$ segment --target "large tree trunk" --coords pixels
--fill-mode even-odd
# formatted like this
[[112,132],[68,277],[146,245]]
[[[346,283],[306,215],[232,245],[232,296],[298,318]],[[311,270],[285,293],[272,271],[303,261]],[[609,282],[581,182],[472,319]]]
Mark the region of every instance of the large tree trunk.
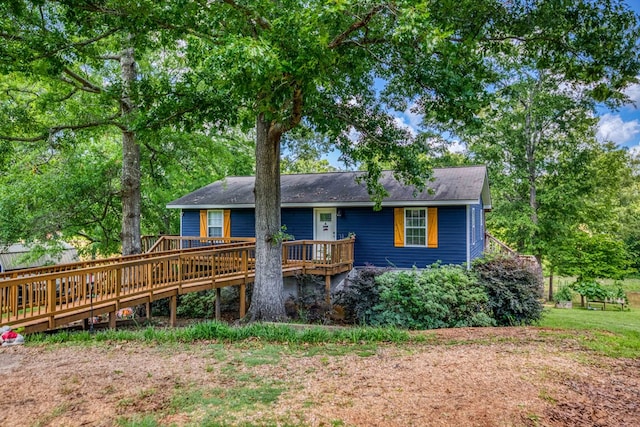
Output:
[[256,149],[255,204],[256,258],[256,266],[255,281],[248,316],[248,320],[280,321],[286,318],[284,303],[282,268],[281,213],[280,209],[281,201],[280,172],[280,141],[282,133],[276,130],[276,126],[260,114],[256,121]]
[[[133,131],[126,129],[122,131],[122,174],[121,178],[122,204],[122,231],[121,235],[123,255],[136,254],[141,253],[141,231],[140,227],[141,205],[140,170],[140,149]],[[120,61],[122,82],[121,112],[127,127],[127,117],[135,109],[131,97],[131,90],[136,77],[136,66],[133,47],[122,50]]]

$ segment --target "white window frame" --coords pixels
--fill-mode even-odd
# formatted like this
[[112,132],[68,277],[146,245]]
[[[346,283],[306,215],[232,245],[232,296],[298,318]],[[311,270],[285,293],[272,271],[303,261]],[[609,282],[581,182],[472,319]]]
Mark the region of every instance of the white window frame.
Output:
[[476,207],[472,208],[471,223],[471,235],[472,245],[475,245],[477,241],[476,219]]
[[[404,208],[404,241],[406,247],[427,247],[428,243],[428,231],[427,227],[428,225],[428,221],[427,214],[428,216],[428,211],[426,207],[419,207],[413,208]],[[409,237],[407,231],[408,229],[417,230],[423,229],[419,226],[408,226],[409,218],[407,218],[407,211],[424,211],[424,244],[420,243],[416,244],[409,243]],[[413,235],[412,238],[416,238]],[[420,219],[420,217],[417,218]]]
[[[224,237],[224,210],[207,210],[207,237]],[[212,230],[217,228],[221,229],[219,235],[212,235]],[[219,214],[219,218],[215,218],[218,216]],[[219,226],[217,224],[219,220]]]

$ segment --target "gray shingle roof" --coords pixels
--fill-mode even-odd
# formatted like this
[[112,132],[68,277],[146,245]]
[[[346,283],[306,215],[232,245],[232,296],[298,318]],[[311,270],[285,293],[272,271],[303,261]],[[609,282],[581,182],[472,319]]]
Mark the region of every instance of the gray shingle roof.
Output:
[[[390,171],[385,171],[380,181],[390,195],[383,200],[383,206],[466,204],[478,203],[481,197],[485,208],[491,208],[486,166],[468,166],[466,167],[438,168],[433,169],[433,181],[427,182],[427,188],[433,190],[417,193],[414,198],[414,187],[402,185]],[[368,206],[373,205],[364,183],[357,183],[356,178],[364,172],[331,172],[327,173],[287,175],[281,175],[282,207],[323,206]],[[167,208],[198,209],[254,207],[254,177],[228,177],[197,190],[169,203]]]
[[0,271],[5,271],[28,268],[38,267],[46,265],[70,263],[79,261],[77,252],[75,248],[66,242],[62,242],[63,249],[58,255],[45,255],[36,260],[25,262],[21,260],[32,248],[22,244],[14,244],[7,246],[0,245]]

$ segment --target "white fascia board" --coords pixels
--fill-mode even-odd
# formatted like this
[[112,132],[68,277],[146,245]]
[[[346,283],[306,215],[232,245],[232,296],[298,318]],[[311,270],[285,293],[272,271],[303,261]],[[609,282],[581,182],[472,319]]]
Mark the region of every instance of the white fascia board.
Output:
[[[479,204],[479,200],[434,201],[429,201],[414,200],[410,201],[401,201],[383,202],[381,207],[410,207],[414,206],[418,207],[427,206],[466,206],[475,204]],[[340,207],[372,207],[376,204],[372,202],[338,202],[296,203],[282,203],[281,208],[317,208]],[[255,204],[235,204],[231,205],[165,205],[169,209],[230,209],[255,208]]]

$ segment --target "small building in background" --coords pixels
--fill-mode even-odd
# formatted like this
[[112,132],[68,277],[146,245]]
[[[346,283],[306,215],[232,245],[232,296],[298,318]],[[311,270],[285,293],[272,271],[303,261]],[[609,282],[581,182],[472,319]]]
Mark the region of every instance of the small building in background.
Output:
[[71,245],[62,241],[62,250],[56,254],[46,254],[34,260],[28,255],[32,249],[31,245],[15,244],[4,246],[0,245],[0,272],[6,272],[10,271],[44,266],[49,265],[68,263],[73,263],[79,261],[77,250]]

